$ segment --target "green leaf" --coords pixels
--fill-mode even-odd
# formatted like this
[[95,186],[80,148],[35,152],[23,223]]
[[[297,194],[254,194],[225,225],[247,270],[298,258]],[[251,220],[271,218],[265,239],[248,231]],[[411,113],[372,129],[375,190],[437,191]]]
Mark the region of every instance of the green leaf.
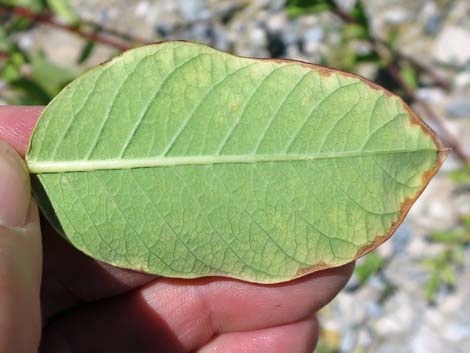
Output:
[[302,15],[311,14],[322,12],[330,10],[335,7],[333,0],[288,0],[286,4],[286,12],[290,17],[294,17]]
[[356,21],[356,22],[364,28],[364,31],[370,35],[370,28],[369,19],[362,1],[358,0],[357,1],[354,7],[350,12],[350,16],[352,16]]
[[53,13],[64,21],[68,24],[74,24],[78,22],[79,18],[73,9],[68,0],[46,0],[47,5],[51,9]]
[[43,52],[37,50],[31,57],[31,76],[49,95],[54,96],[67,84],[76,77],[78,76],[79,72],[77,69],[58,66],[48,60]]
[[430,240],[435,241],[451,244],[462,244],[470,243],[470,233],[465,229],[456,229],[458,230],[446,231],[434,232],[429,235]]
[[367,39],[368,35],[364,27],[363,26],[356,23],[347,23],[342,26],[343,35],[345,42],[350,41],[356,39]]
[[44,105],[48,104],[51,100],[51,96],[39,85],[34,81],[27,78],[22,77],[13,81],[9,82],[9,86],[15,89],[15,96],[13,100],[8,102],[11,104],[16,105]]
[[398,41],[400,37],[399,35],[399,31],[396,29],[390,29],[390,30],[387,35],[386,44],[386,46],[390,48],[390,49],[394,49],[397,47]]
[[459,247],[454,249],[445,249],[440,253],[434,257],[423,261],[423,265],[428,269],[429,273],[428,277],[425,283],[425,293],[428,301],[433,302],[437,291],[444,285],[450,286],[455,284],[456,277],[455,274],[454,269],[456,265],[460,265],[459,260],[460,253],[463,253],[462,247]]
[[385,264],[385,260],[379,255],[375,252],[371,252],[364,257],[361,263],[358,264],[355,269],[355,274],[358,279],[360,284],[364,284],[368,280],[372,274],[376,273]]
[[43,5],[42,0],[0,0],[0,4],[3,5],[13,6],[22,7],[26,8],[36,13],[41,11],[42,10],[44,6]]
[[10,39],[5,29],[6,28],[0,27],[0,51],[6,52],[9,51],[12,45],[11,44]]
[[413,202],[443,161],[446,151],[435,136],[399,98],[360,77],[309,64],[285,60],[264,60],[236,57],[199,44],[180,42],[166,42],[129,51],[107,63],[90,70],[66,87],[43,112],[34,131],[27,156],[30,172],[36,174],[35,192],[43,209],[51,221],[71,243],[87,254],[114,265],[162,275],[187,278],[209,275],[221,275],[265,283],[285,281],[321,269],[344,264],[369,251],[387,239],[402,220]]
[[455,170],[450,173],[450,177],[455,183],[460,184],[470,184],[470,166],[465,166],[461,168],[456,170]]
[[7,82],[15,81],[21,77],[20,68],[19,68],[8,60],[7,59],[5,63],[0,69],[0,79]]
[[414,68],[410,65],[404,64],[400,69],[400,76],[407,86],[414,90],[418,87],[418,81],[416,72]]
[[77,59],[77,63],[80,64],[84,63],[90,56],[95,48],[96,44],[95,42],[90,40],[90,41],[85,42],[85,43],[83,46]]

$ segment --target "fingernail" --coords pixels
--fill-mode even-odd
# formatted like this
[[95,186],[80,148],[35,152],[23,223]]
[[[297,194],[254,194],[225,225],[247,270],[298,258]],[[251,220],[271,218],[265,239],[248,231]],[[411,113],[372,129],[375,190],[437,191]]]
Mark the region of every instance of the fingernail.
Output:
[[30,185],[28,172],[25,163],[13,148],[3,141],[0,141],[0,224],[10,228],[21,227],[24,225],[27,215],[31,197]]

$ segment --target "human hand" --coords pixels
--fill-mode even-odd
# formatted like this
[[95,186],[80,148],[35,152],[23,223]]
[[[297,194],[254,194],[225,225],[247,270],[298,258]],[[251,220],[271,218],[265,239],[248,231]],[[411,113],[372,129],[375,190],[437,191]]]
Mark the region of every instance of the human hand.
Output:
[[[287,283],[272,285],[260,285],[226,278],[216,277],[186,280],[157,277],[116,268],[90,258],[73,248],[43,220],[42,225],[42,250],[37,207],[30,197],[29,180],[23,163],[17,154],[24,156],[32,128],[43,107],[5,107],[0,107],[0,140],[6,141],[12,148],[0,141],[0,353],[35,353],[42,337],[40,353],[92,353],[199,352],[311,353],[318,337],[318,326],[315,313],[332,299],[345,284],[352,272],[352,264],[315,273]],[[44,258],[40,302],[39,297],[42,253]],[[42,326],[40,318],[40,306],[42,311]]]

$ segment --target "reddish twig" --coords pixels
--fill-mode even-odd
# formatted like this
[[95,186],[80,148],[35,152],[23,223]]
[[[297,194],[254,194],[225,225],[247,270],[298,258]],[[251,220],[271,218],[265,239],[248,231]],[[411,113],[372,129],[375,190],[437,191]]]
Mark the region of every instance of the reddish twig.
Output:
[[[443,89],[447,90],[450,88],[450,84],[441,76],[436,74],[432,69],[403,53],[398,50],[390,48],[390,47],[385,41],[370,34],[368,35],[369,39],[376,49],[379,45],[385,48],[391,52],[392,57],[401,60],[407,61],[416,70],[429,76],[435,85]],[[347,13],[337,6],[336,6],[330,11],[334,14],[344,22],[347,23],[357,24],[357,20],[352,16]]]
[[[448,145],[459,159],[466,165],[470,164],[470,157],[466,154],[456,138],[447,128],[442,120],[433,110],[429,105],[418,97],[410,86],[402,79],[398,65],[392,62],[386,66],[386,70],[407,96],[421,108],[429,120],[433,122],[439,130],[441,135]],[[419,71],[432,77],[434,84],[445,89],[449,89],[449,83],[437,75],[430,69],[413,59],[405,55],[398,51],[391,48],[382,40],[369,34],[369,39],[375,51],[380,57],[385,58],[384,50],[388,50],[391,55],[392,59],[402,60],[406,61]],[[346,23],[357,23],[356,19],[336,6],[331,11],[337,16]]]
[[439,75],[435,73],[432,69],[410,57],[398,51],[394,51],[394,53],[398,59],[405,60],[419,72],[429,76],[435,85],[445,90],[447,90],[451,87],[448,81]]
[[398,66],[394,64],[387,65],[387,71],[396,82],[403,90],[406,95],[420,107],[430,121],[431,120],[439,130],[441,136],[459,159],[466,165],[470,165],[470,157],[466,155],[462,147],[454,136],[447,128],[444,122],[433,110],[427,103],[418,97],[410,86],[402,79]]
[[382,40],[371,36],[371,42],[376,49],[379,46],[390,52],[392,59],[400,61],[404,61],[411,65],[415,70],[431,78],[433,84],[445,90],[449,90],[450,86],[448,81],[439,75],[436,74],[432,69],[403,53],[398,50],[390,48],[388,44]]
[[8,7],[0,4],[0,15],[10,15],[12,14],[26,18],[34,22],[60,29],[77,35],[88,40],[107,45],[122,51],[130,49],[130,46],[115,40],[104,34],[83,30],[80,25],[69,25],[62,22],[48,13],[42,13],[36,14],[25,8],[19,7]]
[[85,20],[81,19],[80,22],[95,29],[97,32],[117,37],[127,42],[134,43],[139,45],[143,45],[152,44],[149,41],[139,37],[118,31],[118,30],[107,27],[92,21]]

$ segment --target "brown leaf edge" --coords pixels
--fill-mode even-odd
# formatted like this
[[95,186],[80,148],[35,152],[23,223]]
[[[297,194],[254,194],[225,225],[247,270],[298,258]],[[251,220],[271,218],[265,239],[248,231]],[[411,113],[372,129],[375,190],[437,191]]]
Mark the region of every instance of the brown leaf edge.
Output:
[[[422,120],[413,111],[400,97],[379,85],[361,76],[340,70],[327,67],[298,60],[286,59],[258,58],[238,56],[221,51],[211,47],[213,49],[234,57],[252,59],[263,61],[298,64],[318,72],[320,76],[327,77],[333,74],[339,74],[360,80],[371,88],[391,97],[397,97],[409,115],[411,124],[419,126],[425,135],[430,136],[437,148],[436,149],[437,158],[434,167],[423,172],[421,176],[422,186],[414,196],[406,198],[401,204],[399,215],[397,219],[390,227],[389,231],[385,234],[376,236],[375,241],[365,246],[361,247],[350,261],[342,263],[334,264],[319,263],[311,266],[300,268],[290,280],[293,280],[318,271],[341,266],[353,261],[365,255],[376,248],[390,238],[405,218],[414,203],[422,193],[432,178],[438,171],[445,160],[449,150],[442,142],[434,131]],[[187,43],[197,44],[203,46],[208,45],[191,42]],[[169,42],[161,42],[154,45],[157,45]],[[186,42],[188,41],[172,41],[175,42]]]
[[[293,280],[318,271],[341,266],[354,261],[370,252],[379,246],[391,237],[405,218],[414,203],[422,193],[432,178],[438,171],[447,157],[449,150],[442,142],[437,135],[423,120],[419,118],[403,99],[381,86],[361,76],[340,70],[327,67],[298,60],[285,59],[259,58],[245,57],[243,58],[254,59],[261,61],[266,61],[284,63],[291,63],[303,66],[318,72],[320,76],[327,77],[333,74],[338,74],[357,79],[367,85],[371,88],[391,97],[397,97],[405,109],[407,111],[412,125],[418,125],[425,135],[430,136],[436,147],[436,160],[435,165],[431,169],[424,171],[421,176],[422,184],[421,188],[411,197],[409,197],[402,201],[398,218],[390,227],[389,231],[385,234],[376,236],[375,241],[365,246],[361,247],[350,261],[334,264],[319,263],[314,265],[301,268],[297,271],[295,276],[290,279]],[[231,54],[227,54],[236,57],[241,57]]]
[[[398,218],[390,227],[389,231],[385,234],[376,236],[375,241],[367,245],[360,248],[350,262],[354,261],[370,252],[379,246],[391,237],[405,218],[414,203],[426,188],[432,178],[438,171],[447,157],[449,150],[438,137],[436,133],[421,119],[420,119],[402,98],[396,95],[379,85],[361,76],[343,71],[305,62],[287,59],[276,59],[272,61],[299,63],[302,65],[317,71],[321,75],[326,77],[336,73],[346,76],[358,79],[373,89],[379,91],[388,96],[393,97],[397,97],[407,112],[412,125],[418,125],[425,135],[430,136],[436,147],[436,162],[432,168],[423,172],[421,179],[422,187],[411,197],[409,197],[402,201]],[[292,279],[295,279],[318,271],[343,265],[349,262],[343,263],[331,265],[325,263],[321,263],[299,269],[296,274]]]
[[[373,89],[379,91],[388,96],[394,96],[398,98],[409,115],[411,124],[417,125],[422,129],[423,133],[431,137],[436,146],[437,159],[434,167],[424,172],[421,177],[422,182],[422,186],[415,195],[406,199],[401,203],[399,218],[391,225],[390,229],[386,234],[377,236],[375,241],[359,249],[353,258],[346,262],[333,264],[320,263],[305,267],[299,269],[292,278],[283,280],[275,280],[271,279],[263,281],[253,281],[249,279],[243,279],[229,274],[219,273],[211,275],[212,278],[217,276],[230,278],[243,281],[267,284],[273,284],[285,282],[299,278],[315,272],[341,266],[354,261],[360,257],[365,255],[376,248],[390,238],[407,215],[411,207],[424,190],[432,178],[438,171],[446,158],[449,150],[442,142],[431,128],[413,112],[411,108],[398,96],[373,82],[361,76],[340,70],[327,67],[298,60],[287,59],[258,58],[239,56],[222,51],[204,44],[182,40],[173,40],[153,43],[147,46],[156,46],[167,43],[185,43],[208,47],[223,54],[239,58],[253,59],[263,61],[298,64],[318,72],[320,76],[327,77],[333,74],[339,74],[357,79],[364,83]],[[101,63],[85,72],[81,76],[87,74],[99,67],[105,67],[111,64],[129,51],[135,50],[139,48],[133,48]],[[133,269],[120,266],[109,262],[113,266],[145,273],[144,269]],[[69,89],[73,81],[62,90]]]

